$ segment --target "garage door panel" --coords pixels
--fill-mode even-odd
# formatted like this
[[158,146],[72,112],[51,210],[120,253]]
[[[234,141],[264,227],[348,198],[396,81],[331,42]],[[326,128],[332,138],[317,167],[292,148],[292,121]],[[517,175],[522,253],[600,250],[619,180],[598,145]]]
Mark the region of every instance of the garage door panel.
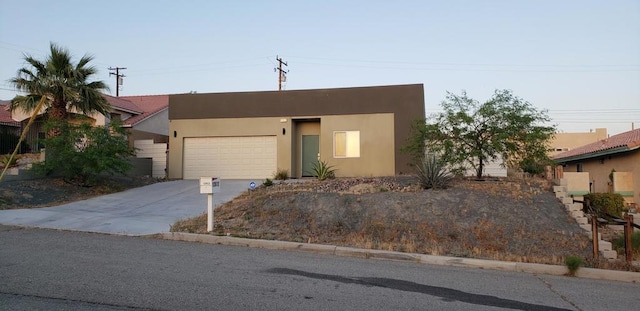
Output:
[[276,136],[252,136],[248,137],[209,137],[185,138],[183,146],[184,150],[183,159],[183,179],[196,179],[202,176],[215,176],[225,179],[263,179],[272,176],[277,166],[277,143]]

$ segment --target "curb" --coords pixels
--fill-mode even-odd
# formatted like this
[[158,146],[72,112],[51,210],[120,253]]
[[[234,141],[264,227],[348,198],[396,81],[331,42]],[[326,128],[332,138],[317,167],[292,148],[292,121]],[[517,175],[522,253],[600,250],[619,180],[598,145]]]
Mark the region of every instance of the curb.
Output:
[[[429,265],[437,265],[470,268],[549,275],[562,276],[566,275],[568,271],[566,266],[529,263],[512,262],[467,258],[450,257],[377,250],[364,249],[317,244],[267,240],[247,239],[234,237],[174,232],[150,235],[146,237],[168,240],[232,246],[239,246],[268,249],[302,251],[336,256],[398,261],[405,261]],[[588,279],[595,279],[636,283],[640,283],[640,273],[634,272],[588,268],[580,268],[576,273],[576,277]]]

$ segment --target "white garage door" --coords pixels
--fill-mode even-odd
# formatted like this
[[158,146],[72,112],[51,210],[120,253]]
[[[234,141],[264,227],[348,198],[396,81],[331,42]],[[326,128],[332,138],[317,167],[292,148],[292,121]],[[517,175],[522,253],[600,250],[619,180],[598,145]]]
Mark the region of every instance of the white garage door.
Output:
[[276,136],[253,136],[249,137],[211,137],[185,138],[183,148],[183,179],[197,179],[202,176],[219,177],[223,179],[261,179],[272,177],[277,167],[277,148]]

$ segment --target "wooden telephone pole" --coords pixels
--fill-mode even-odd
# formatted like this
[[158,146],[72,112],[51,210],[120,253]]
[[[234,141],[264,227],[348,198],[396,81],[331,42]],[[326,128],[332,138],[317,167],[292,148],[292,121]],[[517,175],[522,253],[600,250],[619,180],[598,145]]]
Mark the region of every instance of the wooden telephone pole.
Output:
[[124,70],[128,68],[124,67],[109,67],[108,70],[112,71],[116,71],[114,72],[110,72],[109,74],[110,76],[115,75],[116,77],[116,97],[119,97],[119,88],[123,83],[123,79],[125,76],[124,74],[120,74],[120,70]]
[[278,68],[274,68],[274,71],[278,71],[278,90],[281,91],[282,89],[282,83],[287,81],[286,80],[286,74],[290,71],[286,70],[281,69],[284,64],[284,66],[288,66],[288,64],[282,60],[283,59],[276,56],[276,60],[278,61]]

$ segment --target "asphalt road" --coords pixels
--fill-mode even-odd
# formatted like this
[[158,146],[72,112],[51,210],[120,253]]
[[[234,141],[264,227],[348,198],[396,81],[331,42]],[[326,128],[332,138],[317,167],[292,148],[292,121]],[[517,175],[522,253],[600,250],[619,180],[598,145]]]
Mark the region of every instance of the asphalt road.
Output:
[[308,253],[215,245],[100,234],[0,226],[0,310],[259,310],[502,310],[506,309],[535,310],[636,310],[640,303],[640,284],[504,272],[330,256]]

